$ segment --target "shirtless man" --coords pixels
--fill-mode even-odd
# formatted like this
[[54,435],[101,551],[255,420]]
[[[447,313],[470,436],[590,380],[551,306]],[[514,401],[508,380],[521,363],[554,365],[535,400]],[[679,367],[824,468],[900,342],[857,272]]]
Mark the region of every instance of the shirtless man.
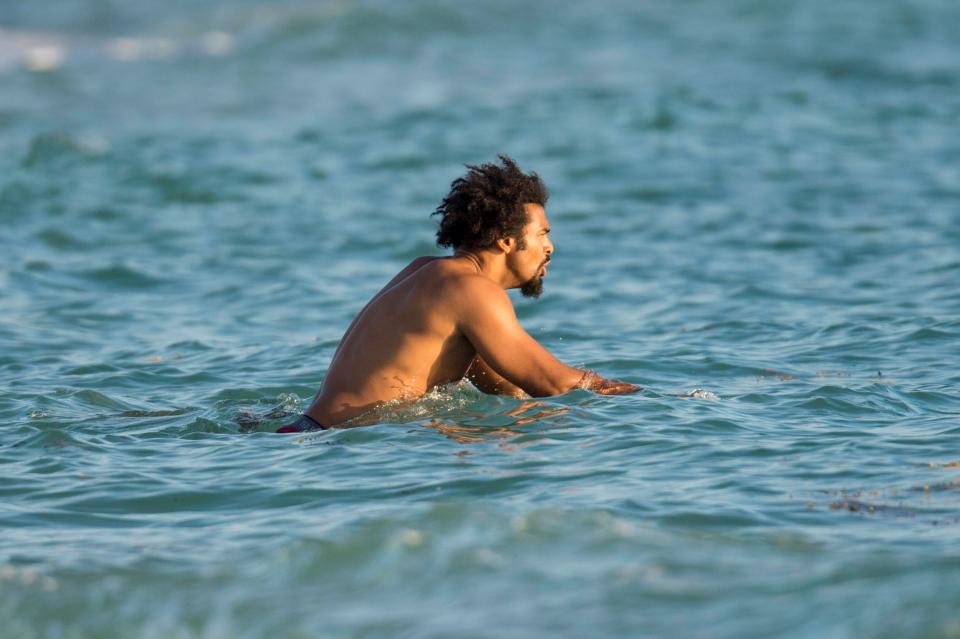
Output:
[[437,245],[454,249],[451,257],[420,257],[412,261],[372,298],[349,326],[336,351],[323,384],[308,410],[298,421],[283,427],[277,432],[295,432],[337,426],[392,400],[415,399],[434,387],[467,378],[481,391],[518,397],[559,395],[578,387],[609,395],[636,392],[637,385],[602,378],[593,372],[564,365],[521,327],[505,289],[520,288],[523,296],[539,297],[554,249],[544,206],[549,195],[537,174],[524,174],[510,157],[500,155],[501,164],[468,165],[468,173],[452,183],[451,190],[434,214],[440,216]]

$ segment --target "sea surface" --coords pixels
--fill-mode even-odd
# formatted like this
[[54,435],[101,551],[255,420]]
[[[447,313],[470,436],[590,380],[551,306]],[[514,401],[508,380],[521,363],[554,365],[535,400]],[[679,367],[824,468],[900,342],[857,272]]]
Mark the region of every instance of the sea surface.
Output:
[[[0,638],[543,638],[960,637],[960,4],[953,0],[444,1],[0,0]],[[579,391],[532,402],[485,396],[466,383],[438,389],[414,405],[382,412],[379,425],[290,437],[271,432],[310,404],[345,328],[370,296],[413,257],[438,253],[430,214],[467,163],[490,161],[502,151],[547,181],[556,252],[541,300],[513,299],[526,329],[564,361],[643,385],[639,395],[607,397]]]

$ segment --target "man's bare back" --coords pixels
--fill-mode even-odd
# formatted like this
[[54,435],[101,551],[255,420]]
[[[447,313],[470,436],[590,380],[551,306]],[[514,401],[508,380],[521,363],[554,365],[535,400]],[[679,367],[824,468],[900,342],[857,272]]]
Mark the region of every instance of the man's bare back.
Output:
[[[393,400],[413,400],[435,387],[468,377],[481,391],[516,396],[556,395],[580,387],[607,394],[636,392],[636,385],[604,379],[589,371],[563,365],[521,327],[505,289],[518,288],[538,296],[554,249],[543,204],[523,200],[517,204],[519,216],[513,235],[498,235],[484,246],[456,246],[453,257],[418,257],[382,288],[355,318],[341,340],[321,388],[305,415],[324,427],[337,426]],[[303,429],[294,425],[281,430],[287,432]]]
[[476,354],[474,347],[458,329],[454,299],[458,288],[469,287],[470,277],[476,277],[475,266],[461,259],[420,257],[414,260],[381,290],[357,316],[341,340],[321,389],[308,414],[322,424],[339,424],[391,400],[417,398],[433,387],[462,379]]

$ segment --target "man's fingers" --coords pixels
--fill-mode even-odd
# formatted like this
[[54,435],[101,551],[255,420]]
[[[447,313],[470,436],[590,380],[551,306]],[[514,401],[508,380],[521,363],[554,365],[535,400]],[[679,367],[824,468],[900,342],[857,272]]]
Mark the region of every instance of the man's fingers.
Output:
[[641,390],[641,387],[637,385],[625,382],[611,381],[595,391],[600,394],[609,395],[629,394],[637,392]]

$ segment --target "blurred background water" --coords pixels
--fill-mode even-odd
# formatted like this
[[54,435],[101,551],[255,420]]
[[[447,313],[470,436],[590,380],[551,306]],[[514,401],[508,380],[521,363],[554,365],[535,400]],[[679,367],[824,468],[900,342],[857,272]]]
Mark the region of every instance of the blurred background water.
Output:
[[[960,135],[960,5],[952,0],[823,0],[567,1],[136,1],[0,2],[0,637],[960,637],[960,391]],[[431,212],[465,163],[487,161],[507,151],[547,181],[557,253],[541,301],[516,300],[527,330],[565,360],[645,385],[635,397],[599,397],[581,391],[535,403],[483,396],[466,384],[442,389],[377,426],[289,438],[270,432],[311,401],[343,329],[371,295],[413,256],[435,253]]]

